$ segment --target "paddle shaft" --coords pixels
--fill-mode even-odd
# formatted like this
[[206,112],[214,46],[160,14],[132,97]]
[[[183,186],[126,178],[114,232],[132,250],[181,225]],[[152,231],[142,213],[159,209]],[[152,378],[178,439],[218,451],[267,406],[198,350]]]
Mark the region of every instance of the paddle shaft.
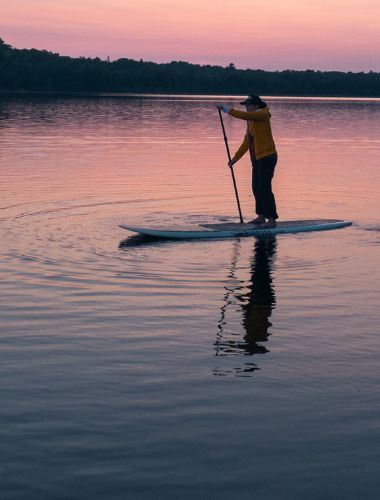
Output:
[[[243,220],[240,203],[237,188],[236,182],[234,174],[233,168],[234,167],[230,166],[230,170],[233,182],[237,203],[239,213],[240,221],[241,223],[245,222]],[[226,134],[222,116],[221,111],[221,109],[218,109],[220,120],[224,138],[227,154],[229,162],[231,162],[231,157],[229,148],[228,141]]]

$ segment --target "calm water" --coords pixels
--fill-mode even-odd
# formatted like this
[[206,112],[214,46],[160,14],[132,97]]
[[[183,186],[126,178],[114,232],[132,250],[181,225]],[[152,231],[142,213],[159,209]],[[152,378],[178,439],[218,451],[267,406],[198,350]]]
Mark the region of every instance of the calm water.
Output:
[[[331,232],[280,236],[275,239],[171,242],[142,240],[117,227],[121,223],[169,225],[238,220],[218,116],[212,99],[103,97],[3,97],[0,103],[1,238],[0,443],[1,499],[306,499],[310,500],[376,498],[379,490],[380,428],[379,370],[380,130],[380,101],[269,99],[280,159],[274,179],[280,218],[341,218],[355,221],[353,227]],[[247,157],[235,167],[244,216],[254,216],[250,190],[250,165]],[[232,150],[240,144],[244,131],[244,122],[224,116]]]

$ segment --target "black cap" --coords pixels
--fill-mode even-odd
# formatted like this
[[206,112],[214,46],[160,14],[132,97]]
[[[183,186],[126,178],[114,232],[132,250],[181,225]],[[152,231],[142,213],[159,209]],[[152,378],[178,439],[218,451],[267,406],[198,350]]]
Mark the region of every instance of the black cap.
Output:
[[262,106],[264,103],[261,98],[257,95],[249,95],[245,101],[240,102],[240,104],[245,105],[255,104],[256,105]]

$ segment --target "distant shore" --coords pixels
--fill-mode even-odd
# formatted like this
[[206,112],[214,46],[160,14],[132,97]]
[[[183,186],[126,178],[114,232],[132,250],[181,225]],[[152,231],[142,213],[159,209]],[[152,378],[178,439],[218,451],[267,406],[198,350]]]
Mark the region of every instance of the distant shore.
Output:
[[173,61],[169,63],[161,63],[123,58],[114,61],[81,57],[74,58],[42,50],[13,48],[0,39],[0,93],[22,94],[31,93],[83,95],[120,94],[146,94],[223,96],[228,95],[245,95],[253,93],[265,96],[359,98],[380,98],[380,73],[372,72],[352,72],[301,70],[267,71],[260,69],[237,69],[233,63],[226,66],[200,65],[182,61]]
[[[218,100],[223,98],[233,100],[238,100],[245,96],[245,94],[236,95],[220,94],[178,93],[170,92],[171,93],[156,92],[105,92],[73,91],[17,90],[0,90],[0,96],[56,96],[79,97],[110,97],[153,98],[181,98],[185,99],[192,98],[203,99],[207,100],[212,99]],[[380,102],[380,97],[356,96],[344,95],[346,96],[320,95],[262,95],[263,99],[286,100],[290,99],[295,100],[329,100],[338,101],[340,100]]]

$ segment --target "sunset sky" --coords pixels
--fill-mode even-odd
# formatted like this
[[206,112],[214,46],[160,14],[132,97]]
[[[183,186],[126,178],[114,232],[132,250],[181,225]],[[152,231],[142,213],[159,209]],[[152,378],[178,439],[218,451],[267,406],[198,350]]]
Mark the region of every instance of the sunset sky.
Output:
[[122,57],[163,62],[178,60],[196,63],[226,65],[233,61],[238,68],[287,69],[311,69],[353,71],[380,71],[380,0],[228,0],[0,0],[1,31],[0,37],[16,48],[38,48],[73,56],[84,56],[116,59]]

